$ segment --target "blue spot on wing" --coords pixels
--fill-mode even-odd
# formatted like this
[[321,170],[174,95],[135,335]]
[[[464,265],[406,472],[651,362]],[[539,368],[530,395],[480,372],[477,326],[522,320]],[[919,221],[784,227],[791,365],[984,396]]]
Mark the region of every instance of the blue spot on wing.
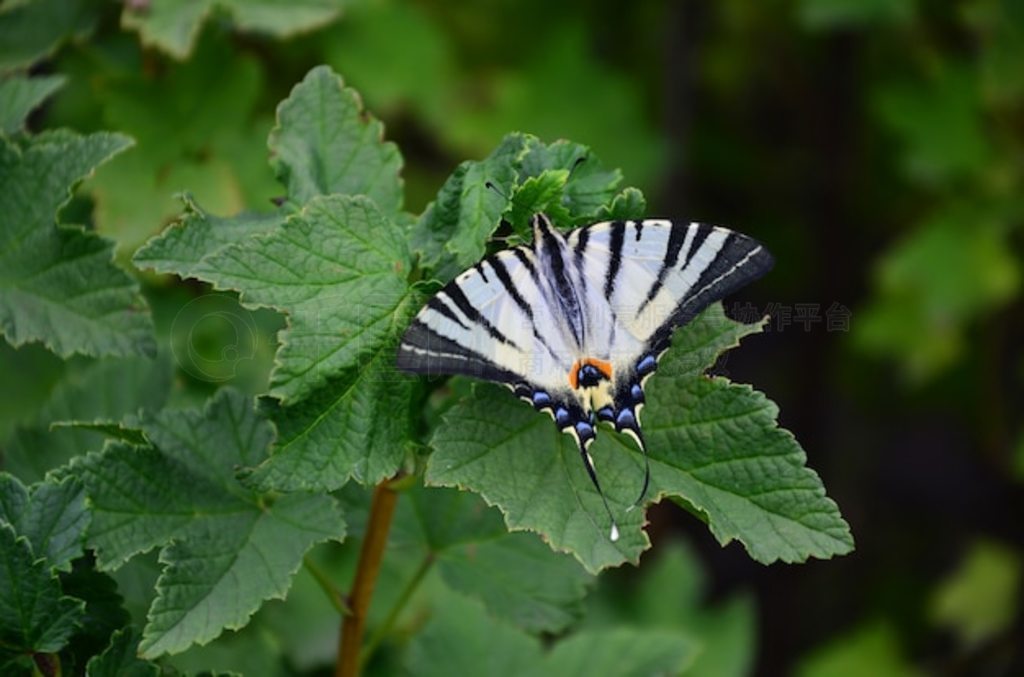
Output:
[[657,366],[657,360],[655,356],[651,354],[647,354],[638,361],[636,368],[638,373],[643,376],[653,372]]

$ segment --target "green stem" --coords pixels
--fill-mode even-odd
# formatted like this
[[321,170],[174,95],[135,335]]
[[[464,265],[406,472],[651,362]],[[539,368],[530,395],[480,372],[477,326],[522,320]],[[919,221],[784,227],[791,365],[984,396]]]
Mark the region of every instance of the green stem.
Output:
[[431,568],[435,559],[434,555],[431,551],[424,557],[416,571],[401,593],[385,619],[372,634],[365,647],[360,658],[360,666],[365,665],[383,639],[391,630],[396,620]]
[[342,615],[347,615],[351,613],[345,601],[344,597],[324,571],[307,555],[303,559],[303,565],[314,578],[326,594],[333,607]]

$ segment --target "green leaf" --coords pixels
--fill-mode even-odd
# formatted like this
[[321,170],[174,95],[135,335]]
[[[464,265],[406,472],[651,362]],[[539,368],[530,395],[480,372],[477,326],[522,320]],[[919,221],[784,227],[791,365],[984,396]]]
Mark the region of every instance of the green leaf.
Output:
[[111,262],[112,244],[82,229],[55,225],[57,211],[69,200],[71,188],[97,165],[131,144],[128,138],[115,134],[99,133],[82,137],[69,132],[54,132],[31,138],[22,148],[0,138],[0,183],[6,187],[0,198],[0,209],[6,216],[0,224],[0,329],[14,347],[29,341],[39,341],[64,358],[78,352],[96,356],[111,355],[151,354],[156,350],[150,321],[134,281]]
[[587,598],[588,607],[584,617],[584,627],[606,628],[625,627],[674,630],[697,647],[697,655],[684,672],[689,677],[742,677],[751,673],[754,663],[756,644],[756,610],[752,595],[740,593],[711,605],[702,602],[711,590],[698,556],[682,541],[662,541],[657,547],[646,553],[641,563],[642,577],[627,577],[628,571],[616,572],[600,577],[597,590]]
[[197,200],[213,212],[227,214],[268,207],[270,197],[281,191],[263,157],[262,144],[272,123],[258,114],[258,100],[264,83],[262,65],[253,57],[235,49],[227,40],[214,34],[202,42],[192,60],[150,72],[120,72],[115,66],[93,67],[88,93],[102,103],[104,125],[133,135],[138,146],[99,170],[90,185],[96,199],[96,230],[117,240],[122,249],[129,253],[177,215],[181,205],[174,195],[187,188],[195,192]]
[[[721,353],[757,329],[728,320],[718,303],[675,334],[674,343],[648,387],[645,429],[651,460],[651,487],[647,498],[681,497],[706,516],[711,531],[722,544],[739,539],[758,562],[802,561],[811,556],[825,558],[848,552],[854,547],[848,528],[814,472],[804,467],[805,455],[791,434],[777,426],[775,405],[750,387],[702,375]],[[575,443],[557,430],[551,421],[493,386],[479,388],[475,397],[450,409],[430,443],[436,450],[427,463],[427,484],[468,488],[502,510],[509,529],[540,532],[554,549],[570,552],[590,571],[637,559],[649,543],[642,529],[641,510],[629,511],[643,478],[643,462],[632,442],[605,429],[590,450],[609,503],[619,523],[621,539],[610,542],[608,518],[587,477]]]
[[38,60],[52,53],[65,39],[90,32],[96,17],[96,5],[89,0],[22,0],[6,2],[0,10],[0,42],[4,47],[0,54],[0,72],[17,68],[30,66]]
[[289,314],[290,327],[282,336],[282,345],[272,380],[271,395],[286,401],[301,399],[341,370],[359,365],[361,360],[373,355],[377,347],[395,331],[395,319],[409,291],[405,280],[411,265],[402,232],[366,197],[331,196],[314,199],[303,211],[289,218],[282,229],[219,251],[208,258],[209,269],[202,277],[219,287],[240,291],[242,302],[273,308]]
[[110,644],[104,652],[92,658],[86,666],[86,677],[155,677],[160,673],[160,669],[157,665],[138,658],[136,654],[140,638],[136,631],[129,629],[125,629],[116,631],[111,637]]
[[[602,220],[597,216],[603,209],[607,209],[615,196],[615,192],[622,179],[620,170],[606,170],[590,149],[583,145],[564,140],[559,140],[546,145],[534,139],[522,160],[521,175],[528,177],[542,177],[545,171],[568,171],[562,206],[568,213],[568,219],[560,225],[580,225]],[[557,223],[556,214],[548,213]]]
[[814,31],[889,24],[906,24],[912,21],[916,13],[916,0],[800,0],[798,7],[798,17],[804,28]]
[[51,481],[35,484],[28,490],[14,477],[6,473],[0,473],[0,522],[6,522],[21,536],[28,540],[36,557],[45,559],[48,565],[57,569],[69,569],[71,560],[81,555],[83,536],[91,518],[85,507],[84,493],[79,482],[70,477],[59,482]]
[[994,153],[988,134],[977,77],[967,66],[957,64],[947,66],[931,78],[923,81],[916,79],[880,86],[873,94],[873,107],[880,122],[891,131],[903,147],[902,168],[909,178],[928,184],[956,179],[982,171],[989,165]]
[[882,256],[875,272],[876,300],[858,316],[853,337],[860,348],[869,353],[900,358],[909,377],[919,382],[933,376],[954,362],[965,351],[965,328],[978,317],[1010,301],[1020,290],[1021,268],[1010,247],[1011,235],[1007,213],[998,207],[965,203],[948,205],[926,220],[912,233]]
[[63,648],[81,618],[84,605],[81,601],[62,595],[60,583],[47,562],[34,556],[28,539],[17,535],[9,524],[0,524],[0,658],[21,653],[54,653]]
[[23,130],[29,113],[64,84],[66,78],[59,76],[43,76],[30,78],[21,76],[13,76],[0,82],[0,132],[10,135]]
[[197,277],[216,271],[209,264],[207,259],[229,245],[243,241],[251,236],[269,232],[279,227],[284,221],[286,215],[279,213],[258,214],[253,213],[224,218],[211,215],[204,210],[187,194],[183,199],[185,210],[180,219],[135,252],[132,260],[137,266],[165,273],[172,273],[184,278]]
[[[521,134],[507,135],[494,151],[483,161],[464,161],[443,185],[436,200],[423,213],[410,234],[411,248],[420,253],[422,265],[444,271],[443,279],[449,279],[481,258],[485,251],[485,244],[498,225],[516,182],[516,165],[528,142],[528,137]],[[494,189],[488,188],[487,183],[493,184]]]
[[133,555],[161,546],[160,562],[166,566],[157,582],[157,596],[150,610],[141,645],[142,655],[149,657],[181,651],[194,643],[207,643],[226,628],[240,628],[265,599],[283,596],[306,550],[317,542],[344,537],[344,522],[336,504],[331,497],[298,492],[273,499],[245,488],[235,477],[236,468],[253,466],[264,459],[273,433],[269,423],[255,416],[250,400],[227,388],[216,395],[203,410],[168,411],[143,419],[142,428],[154,446],[140,448],[115,443],[71,466],[83,479],[95,515],[88,539],[102,568],[117,568]]
[[863,625],[817,649],[800,661],[794,673],[799,677],[856,677],[866,674],[881,677],[914,677],[918,674],[903,656],[898,636],[893,627],[886,621],[872,621]]
[[449,594],[440,599],[426,628],[413,639],[406,657],[405,667],[409,674],[419,677],[456,674],[519,675],[555,676],[592,674],[639,675],[674,673],[694,652],[693,646],[675,634],[652,630],[641,632],[624,629],[609,631],[583,631],[560,642],[545,655],[539,640],[490,617],[478,603]]
[[581,632],[557,644],[547,657],[543,666],[546,673],[552,675],[573,675],[606,674],[638,677],[655,674],[670,674],[686,667],[691,662],[696,653],[694,644],[675,633],[656,630],[615,629],[611,630]]
[[962,7],[965,22],[975,33],[978,46],[978,66],[987,100],[999,105],[1012,105],[1024,96],[1024,75],[1018,65],[1024,58],[1024,5],[1014,0],[981,0]]
[[931,616],[934,623],[953,631],[962,645],[969,650],[974,650],[1010,628],[1017,613],[1019,596],[1024,578],[1024,563],[1017,552],[999,543],[980,541],[974,544],[956,571],[935,591],[931,604]]
[[569,176],[569,171],[564,169],[554,170],[545,169],[538,175],[527,178],[514,192],[507,208],[507,219],[515,230],[525,239],[530,240],[530,220],[534,214],[541,213],[547,214],[555,223],[565,224],[569,222],[569,210],[561,203]]
[[4,467],[26,482],[39,481],[51,470],[63,465],[76,456],[100,448],[108,431],[69,426],[53,427],[54,422],[115,420],[144,408],[152,411],[162,408],[171,389],[172,370],[170,361],[162,357],[152,360],[136,357],[110,358],[88,362],[72,361],[46,401],[37,410],[33,425],[17,429],[4,448]]
[[[448,489],[418,488],[404,493],[395,514],[392,539],[395,555],[406,559],[429,558],[436,563],[442,579],[450,589],[480,599],[490,613],[530,632],[559,632],[579,617],[582,610],[581,602],[592,579],[571,557],[555,553],[533,534],[508,532],[497,510],[488,507],[475,495]],[[409,550],[420,551],[414,556]]]
[[635,188],[628,187],[615,196],[610,205],[600,208],[596,214],[595,221],[642,219],[648,215],[646,200],[642,192]]
[[[116,582],[109,576],[96,570],[94,558],[87,556],[75,560],[71,572],[60,574],[60,581],[64,594],[86,603],[79,629],[74,633],[62,655],[73,660],[76,674],[93,657],[105,650],[113,633],[123,628],[131,622],[131,617],[125,607]],[[66,664],[65,669],[73,667]]]
[[340,12],[341,2],[336,0],[152,0],[144,5],[127,3],[122,14],[122,26],[139,31],[142,44],[160,49],[182,60],[190,55],[203,22],[215,9],[223,9],[232,15],[235,24],[240,30],[264,33],[281,38],[300,32],[310,30],[333,20]]
[[383,125],[365,112],[357,92],[344,86],[343,80],[326,66],[312,69],[277,108],[277,123],[268,140],[274,170],[280,181],[287,187],[289,200],[301,206],[316,196],[333,194],[364,195],[374,200],[385,214],[397,213],[402,205],[401,156],[394,143],[383,141]]

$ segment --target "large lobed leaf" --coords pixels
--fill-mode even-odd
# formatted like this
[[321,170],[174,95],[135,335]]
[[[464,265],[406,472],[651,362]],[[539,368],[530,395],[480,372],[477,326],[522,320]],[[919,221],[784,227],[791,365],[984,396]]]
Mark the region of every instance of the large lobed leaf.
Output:
[[300,492],[275,498],[248,489],[235,478],[237,468],[255,465],[265,458],[272,435],[270,424],[256,415],[249,400],[231,389],[221,390],[203,410],[176,410],[142,418],[139,425],[151,445],[140,447],[117,442],[74,463],[71,469],[83,479],[94,516],[88,539],[102,568],[116,568],[134,555],[161,546],[160,562],[165,566],[157,583],[157,596],[150,609],[139,650],[146,656],[178,652],[195,643],[206,643],[228,628],[240,628],[265,599],[283,597],[304,554],[316,542],[344,537],[344,522],[336,502],[331,497]]
[[[679,331],[656,376],[650,381],[644,421],[651,461],[650,499],[679,498],[701,514],[720,543],[739,540],[758,562],[795,561],[846,553],[854,547],[849,529],[813,471],[805,467],[805,454],[791,434],[777,426],[775,405],[751,388],[702,375],[718,355],[758,328],[732,322],[717,304]],[[426,477],[429,484],[469,488],[503,510],[508,528],[538,531],[557,549],[573,553],[591,572],[636,558],[650,544],[642,530],[642,510],[629,510],[643,479],[643,460],[633,444],[609,430],[602,430],[590,451],[623,536],[616,543],[608,540],[609,521],[584,471],[575,443],[556,429],[552,422],[497,388],[479,387],[477,395],[451,409],[434,435]]]
[[402,159],[397,147],[392,142],[383,142],[383,125],[364,112],[361,100],[353,89],[345,87],[341,78],[326,66],[313,68],[278,107],[278,124],[271,133],[268,144],[272,154],[272,164],[278,177],[288,190],[288,198],[300,206],[319,194],[367,195],[387,214],[398,212],[402,202],[402,183],[398,175],[402,165]]
[[130,138],[115,134],[99,133],[83,136],[59,130],[16,142],[0,138],[0,214],[0,332],[15,346],[38,340],[63,357],[79,352],[91,356],[153,354],[155,347],[149,316],[134,280],[112,263],[113,244],[80,228],[57,225],[57,211],[69,200],[71,188],[98,165],[130,145]]

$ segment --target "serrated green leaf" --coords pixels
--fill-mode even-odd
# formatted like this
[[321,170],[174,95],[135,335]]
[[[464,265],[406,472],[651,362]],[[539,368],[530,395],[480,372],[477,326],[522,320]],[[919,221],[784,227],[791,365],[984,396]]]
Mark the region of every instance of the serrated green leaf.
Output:
[[124,421],[101,420],[97,419],[92,421],[58,421],[50,425],[51,430],[71,429],[85,431],[90,431],[102,434],[107,438],[118,440],[137,446],[142,446],[149,443],[143,432],[138,428]]
[[[561,225],[581,225],[601,220],[598,216],[602,209],[607,209],[615,196],[615,192],[622,179],[620,170],[606,170],[598,159],[588,147],[565,140],[559,140],[547,145],[535,140],[523,157],[520,174],[526,177],[541,177],[545,171],[565,170],[569,173],[564,190],[564,206],[569,218]],[[557,222],[555,214],[548,214]]]
[[60,583],[47,562],[34,556],[28,539],[18,536],[9,524],[0,524],[0,656],[22,653],[55,653],[63,647],[81,619],[84,605],[81,601],[62,595]]
[[0,53],[0,71],[29,66],[38,60],[50,54],[66,39],[89,32],[96,18],[96,5],[89,0],[23,0],[19,2],[7,2],[0,10],[0,43],[5,47]]
[[127,3],[121,17],[122,26],[139,31],[142,44],[160,49],[179,59],[184,59],[190,55],[203,22],[214,9],[223,9],[232,15],[235,24],[240,30],[264,33],[280,38],[302,31],[310,30],[333,20],[340,13],[341,3],[337,0],[151,0],[146,6]]
[[[739,539],[754,559],[762,562],[795,561],[846,553],[854,547],[848,528],[814,472],[804,466],[805,454],[790,434],[776,425],[777,408],[760,393],[720,378],[709,379],[702,375],[720,353],[757,329],[730,321],[718,303],[678,332],[656,375],[648,387],[645,429],[651,460],[651,498],[679,495],[707,515],[710,529],[722,544]],[[621,539],[610,542],[608,518],[585,473],[575,443],[556,429],[552,422],[492,386],[479,388],[475,397],[452,408],[430,442],[436,450],[427,463],[427,484],[469,488],[500,508],[510,529],[528,529],[541,533],[555,549],[571,552],[590,572],[637,558],[648,545],[640,510],[629,511],[643,478],[643,463],[632,442],[604,429],[590,450],[608,500],[619,524]]]
[[398,212],[402,206],[401,155],[393,143],[383,141],[383,125],[365,112],[357,93],[344,85],[343,80],[326,66],[312,69],[277,108],[277,123],[268,140],[274,170],[280,181],[287,187],[289,200],[301,206],[316,196],[333,194],[364,195],[372,199],[386,215]]
[[28,489],[14,477],[6,473],[0,473],[0,522],[5,522],[15,529],[17,534],[28,539],[35,557],[44,558],[49,566],[58,569],[69,568],[71,560],[82,554],[83,535],[89,523],[90,516],[85,506],[83,489],[80,483],[73,478],[36,484]]
[[372,364],[383,343],[391,339],[404,324],[411,299],[406,279],[411,265],[402,230],[390,221],[367,197],[336,196],[318,197],[277,231],[219,251],[207,259],[208,271],[201,272],[203,278],[222,288],[239,290],[243,302],[277,309],[289,314],[289,327],[281,336],[282,344],[272,378],[271,394],[286,403],[304,398],[346,370]]
[[0,131],[9,135],[21,131],[30,112],[38,106],[64,84],[66,78],[59,76],[44,76],[31,78],[20,76],[13,76],[0,82]]
[[389,341],[382,344],[378,351],[357,367],[348,369],[294,405],[284,406],[269,400],[265,410],[275,423],[279,434],[271,457],[251,473],[247,480],[256,486],[284,490],[309,489],[332,490],[340,487],[352,478],[363,484],[372,484],[395,473],[402,463],[412,426],[409,410],[415,383],[414,379],[393,369],[394,345]]
[[243,214],[227,218],[217,217],[202,210],[190,196],[184,196],[185,210],[180,219],[136,251],[132,259],[136,265],[164,273],[172,273],[184,278],[200,276],[213,270],[205,260],[229,245],[240,242],[252,236],[272,231],[280,226],[285,220],[285,215],[280,213],[261,214],[257,213]]
[[579,617],[582,611],[581,602],[592,579],[571,557],[554,552],[533,534],[508,532],[497,510],[488,507],[475,495],[448,489],[418,488],[404,493],[395,515],[392,540],[397,556],[407,559],[413,556],[410,549],[421,550],[420,558],[429,557],[436,564],[442,579],[450,589],[481,600],[490,613],[530,632],[560,632]]
[[642,192],[635,188],[628,187],[614,197],[610,205],[603,206],[597,210],[595,221],[642,219],[648,215],[646,200]]
[[478,603],[448,594],[440,599],[426,628],[413,639],[405,660],[407,674],[419,676],[462,674],[562,676],[567,675],[606,674],[619,676],[673,673],[694,654],[694,646],[676,634],[656,630],[636,631],[625,629],[606,631],[584,631],[559,642],[546,655],[542,650],[540,641],[489,616]]
[[55,225],[57,210],[69,200],[71,188],[97,165],[131,144],[125,136],[103,133],[81,136],[66,132],[55,132],[28,139],[22,148],[0,138],[0,183],[6,187],[0,197],[0,211],[6,215],[0,225],[0,319],[0,330],[15,347],[29,341],[40,341],[60,356],[80,353],[97,356],[155,353],[151,324],[135,282],[112,263],[112,244],[82,229]]
[[227,388],[214,397],[203,410],[176,410],[145,418],[141,426],[154,446],[138,448],[115,443],[71,466],[84,480],[95,517],[87,539],[102,568],[116,568],[135,554],[163,546],[160,559],[165,567],[157,583],[158,595],[150,610],[141,650],[148,657],[184,650],[191,644],[208,642],[226,628],[240,628],[265,599],[283,596],[306,550],[316,542],[344,537],[344,523],[335,501],[327,496],[296,492],[274,500],[247,489],[234,477],[238,468],[253,466],[264,459],[273,433],[268,422],[257,417],[248,398]]
[[553,170],[545,169],[538,175],[529,177],[515,189],[507,209],[507,219],[518,234],[529,240],[530,228],[530,220],[534,214],[544,213],[550,217],[554,223],[567,224],[570,218],[569,210],[561,203],[569,176],[569,170],[563,169]]
[[122,629],[112,634],[109,646],[100,654],[92,658],[86,666],[86,677],[156,677],[160,672],[160,668],[155,664],[141,659],[136,656],[140,637],[138,633],[131,629]]
[[[423,265],[444,271],[443,279],[448,279],[483,256],[486,242],[497,227],[516,182],[516,165],[528,142],[528,136],[520,134],[509,134],[488,157],[479,162],[469,161],[462,163],[443,185],[435,202],[426,209],[410,233],[411,247],[420,254]],[[489,182],[494,189],[486,187]]]

